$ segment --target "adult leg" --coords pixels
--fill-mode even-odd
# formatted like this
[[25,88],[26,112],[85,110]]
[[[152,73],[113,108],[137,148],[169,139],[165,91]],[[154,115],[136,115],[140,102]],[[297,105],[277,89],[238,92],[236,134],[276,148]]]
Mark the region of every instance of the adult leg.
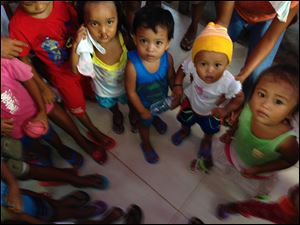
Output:
[[200,22],[204,6],[205,6],[206,1],[197,1],[197,4],[194,3],[192,6],[192,19],[191,23],[188,28],[185,34],[180,43],[181,48],[186,51],[187,51],[191,50],[192,46],[197,34],[197,30],[199,22]]

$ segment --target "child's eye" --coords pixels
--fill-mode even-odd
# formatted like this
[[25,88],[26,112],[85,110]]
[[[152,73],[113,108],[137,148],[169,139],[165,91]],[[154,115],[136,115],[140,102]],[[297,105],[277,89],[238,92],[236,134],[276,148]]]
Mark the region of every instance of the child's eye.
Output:
[[265,98],[265,94],[263,92],[259,91],[258,94],[258,96],[263,98],[264,96]]
[[140,42],[144,44],[148,43],[147,42],[147,40],[145,39],[140,39]]
[[281,105],[285,103],[281,100],[277,99],[276,98],[275,102],[277,105]]
[[97,22],[93,21],[89,24],[91,24],[91,26],[95,27],[99,24]]
[[108,25],[112,25],[114,21],[112,20],[108,20],[107,23]]
[[220,63],[216,63],[215,66],[217,68],[221,67],[221,64]]
[[206,66],[206,63],[202,62],[199,64],[202,66]]
[[163,42],[161,41],[156,41],[156,45],[159,46],[163,44]]

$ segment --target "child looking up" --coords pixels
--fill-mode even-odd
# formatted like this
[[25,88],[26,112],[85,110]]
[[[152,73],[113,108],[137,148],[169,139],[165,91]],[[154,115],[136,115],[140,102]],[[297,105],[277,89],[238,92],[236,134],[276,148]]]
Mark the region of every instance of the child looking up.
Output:
[[147,162],[152,164],[158,162],[159,158],[150,141],[149,136],[149,129],[152,123],[160,134],[166,133],[167,126],[159,117],[151,115],[149,109],[152,104],[166,98],[168,93],[168,86],[171,85],[174,78],[174,68],[172,56],[166,51],[169,47],[174,31],[174,21],[170,12],[159,7],[144,7],[137,12],[134,19],[133,25],[134,41],[137,49],[128,53],[128,62],[125,74],[125,83],[127,92],[129,99],[140,115],[141,120],[139,126],[139,131],[142,142],[141,147]]
[[[241,88],[241,83],[235,80],[234,76],[226,69],[230,63],[232,58],[233,46],[230,38],[227,33],[227,29],[219,25],[210,22],[198,37],[195,42],[192,49],[192,60],[186,60],[178,70],[175,81],[174,90],[175,95],[182,97],[183,93],[182,83],[186,74],[191,75],[192,79],[191,84],[183,91],[186,96],[181,105],[181,109],[177,117],[183,127],[172,136],[172,141],[174,145],[179,145],[183,140],[189,136],[191,128],[195,123],[199,124],[204,132],[204,136],[201,142],[198,154],[198,160],[193,160],[191,164],[193,170],[200,165],[205,172],[213,165],[211,153],[212,139],[214,134],[220,131],[220,120],[239,107],[242,103],[244,98]],[[226,105],[220,104],[219,101],[224,96],[228,100]]]
[[[240,174],[248,179],[253,188],[250,195],[261,196],[269,194],[274,185],[276,171],[285,169],[290,167],[298,161],[299,153],[299,148],[296,137],[296,133],[292,130],[291,121],[292,117],[299,111],[299,81],[298,70],[290,66],[282,65],[276,65],[264,71],[258,79],[249,102],[244,107],[237,121],[231,129],[219,139],[227,144],[225,150],[227,159],[237,170]],[[242,185],[242,179],[239,179],[239,184]]]
[[[119,110],[118,103],[126,104],[127,100],[124,83],[124,72],[127,61],[127,51],[120,28],[120,17],[121,11],[119,3],[115,1],[89,1],[85,3],[84,10],[84,25],[78,30],[77,37],[73,45],[72,54],[72,63],[73,71],[76,73],[80,72],[78,68],[79,64],[79,56],[76,51],[82,39],[93,39],[90,43],[95,42],[99,44],[105,49],[105,53],[101,53],[94,45],[92,55],[93,71],[95,74],[93,81],[94,91],[98,102],[101,107],[108,108],[113,114],[113,131],[118,134],[124,133],[123,117],[122,112]],[[130,106],[129,118],[134,130],[136,130],[136,120],[134,117],[133,108]],[[90,35],[86,35],[88,31]]]

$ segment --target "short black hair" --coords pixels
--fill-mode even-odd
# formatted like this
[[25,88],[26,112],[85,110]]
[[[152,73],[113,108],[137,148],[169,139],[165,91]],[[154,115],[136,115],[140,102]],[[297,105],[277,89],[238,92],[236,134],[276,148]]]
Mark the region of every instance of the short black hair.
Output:
[[298,94],[298,102],[294,110],[293,111],[293,115],[294,115],[298,112],[299,112],[299,72],[298,68],[292,65],[284,64],[276,64],[264,70],[259,77],[256,82],[253,89],[254,91],[259,81],[264,77],[271,77],[275,79],[276,80],[284,81],[291,85],[295,90],[295,96],[297,96]]
[[137,29],[141,27],[149,28],[153,30],[156,34],[157,32],[157,26],[159,26],[163,27],[167,29],[168,36],[168,40],[172,40],[174,33],[174,20],[172,14],[167,10],[163,9],[160,7],[154,7],[146,6],[137,11],[134,18],[133,25],[133,33],[136,34]]

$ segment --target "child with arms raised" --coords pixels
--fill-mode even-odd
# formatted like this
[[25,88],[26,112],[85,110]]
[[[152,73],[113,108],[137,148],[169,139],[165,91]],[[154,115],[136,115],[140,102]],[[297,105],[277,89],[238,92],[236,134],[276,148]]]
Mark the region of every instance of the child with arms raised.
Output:
[[169,47],[171,38],[173,37],[174,27],[174,21],[170,12],[159,7],[144,7],[136,13],[133,25],[134,41],[137,49],[128,53],[128,62],[125,74],[125,85],[129,99],[140,115],[139,133],[142,141],[141,145],[146,161],[152,164],[158,162],[159,158],[149,139],[149,130],[152,123],[159,133],[163,134],[167,131],[167,126],[158,116],[152,116],[149,109],[152,104],[166,98],[168,93],[168,86],[173,84],[174,69],[172,56],[166,51]]

